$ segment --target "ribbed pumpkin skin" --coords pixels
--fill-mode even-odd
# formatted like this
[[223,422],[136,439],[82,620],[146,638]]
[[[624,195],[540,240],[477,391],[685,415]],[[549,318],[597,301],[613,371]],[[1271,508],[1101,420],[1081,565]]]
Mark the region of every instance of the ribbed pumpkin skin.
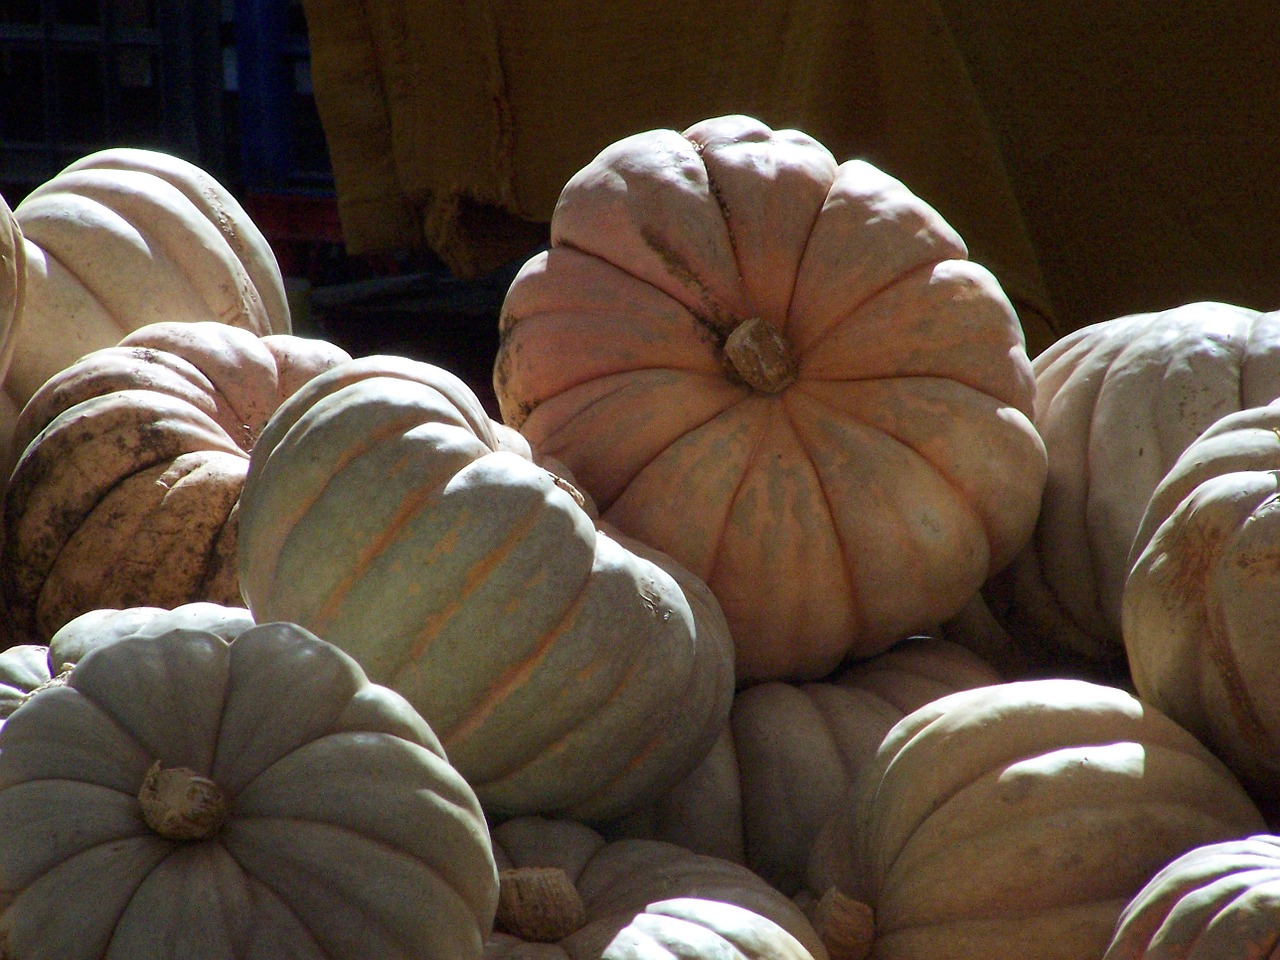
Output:
[[1123,638],[1135,690],[1199,737],[1233,769],[1265,809],[1280,803],[1280,655],[1276,643],[1280,622],[1275,599],[1280,580],[1280,517],[1275,509],[1280,480],[1280,406],[1274,403],[1224,415],[1188,446],[1153,493],[1133,544],[1133,566],[1123,595]]
[[874,761],[862,770],[846,801],[822,828],[810,862],[809,889],[818,897],[833,887],[874,910],[876,930],[871,956],[877,960],[1025,958],[1029,960],[1095,960],[1104,952],[1123,907],[1163,865],[1198,845],[1246,836],[1265,830],[1261,814],[1226,767],[1182,727],[1123,690],[1078,680],[1048,679],[1013,682],[949,694],[907,715],[888,733]]
[[[641,839],[610,840],[577,821],[523,815],[493,828],[494,856],[500,871],[524,868],[552,868],[563,870],[585,906],[585,924],[555,942],[535,943],[503,930],[501,919],[486,943],[486,960],[536,956],[546,960],[597,960],[602,957],[629,957],[627,950],[639,938],[623,933],[653,904],[663,901],[717,901],[748,911],[739,935],[754,928],[756,937],[768,944],[768,938],[775,937],[776,953],[761,954],[794,960],[828,960],[825,948],[799,906],[743,866],[660,841]],[[718,950],[705,953],[707,960],[735,955],[721,942]],[[700,938],[675,955],[700,960],[704,956],[691,948]],[[686,903],[686,918],[696,920],[698,910],[695,904]],[[632,944],[619,943],[610,953],[610,945],[620,934]],[[654,920],[641,922],[641,928],[656,933]],[[778,939],[775,926],[785,932]],[[749,952],[740,960],[754,960]]]
[[4,399],[16,413],[47,379],[88,351],[111,346],[132,330],[154,322],[217,321],[262,334],[290,334],[291,320],[278,263],[265,237],[230,192],[200,167],[160,151],[113,147],[79,159],[29,193],[12,211],[24,237],[26,260],[26,313],[18,332],[14,360],[4,380]]
[[664,956],[676,960],[719,960],[727,951],[737,960],[813,960],[812,954],[782,927],[767,918],[730,903],[694,897],[679,897],[652,902],[612,939],[601,955],[602,960],[661,960]]
[[657,795],[703,759],[727,718],[733,691],[732,646],[722,614],[707,587],[660,553],[597,526],[569,484],[514,448],[524,440],[492,422],[466,384],[440,367],[401,358],[374,356],[348,362],[311,381],[276,412],[256,444],[240,505],[240,584],[256,618],[297,621],[355,656],[374,679],[403,693],[437,731],[449,754],[492,814],[563,812],[591,820],[615,816]]
[[26,253],[22,233],[7,202],[0,195],[0,383],[3,383],[17,345],[18,333],[25,315],[26,281]]
[[729,726],[701,766],[656,803],[615,824],[606,833],[656,838],[744,864],[782,891],[792,896],[803,887],[810,849],[821,826],[848,791],[861,768],[870,763],[885,735],[901,717],[937,698],[964,689],[1001,682],[995,670],[963,647],[924,635],[907,639],[885,652],[850,665],[825,680],[805,683],[765,682],[736,693]]
[[1280,957],[1280,838],[1266,834],[1206,845],[1190,850],[1167,865],[1138,892],[1121,915],[1115,936],[1102,960],[1227,960],[1231,958],[1270,960]]
[[[25,960],[169,960],[178,956],[198,960],[329,960],[392,956],[422,960],[478,960],[496,908],[497,878],[487,827],[473,793],[447,761],[432,731],[401,697],[371,683],[352,659],[292,624],[250,625],[230,641],[218,632],[229,621],[213,612],[214,630],[200,629],[213,605],[197,606],[171,631],[120,631],[99,621],[104,641],[88,650],[60,685],[46,687],[17,708],[0,730],[0,931],[8,956]],[[207,836],[181,838],[149,820],[145,784],[156,760],[166,770],[188,769],[214,783],[225,805]]]
[[36,644],[19,644],[0,650],[0,725],[22,703],[26,695],[50,679],[52,674],[48,660],[48,647]]
[[324,341],[284,335],[261,336],[226,324],[209,322],[152,324],[127,336],[115,346],[92,352],[48,380],[24,407],[13,436],[24,446],[4,495],[4,556],[0,574],[15,639],[41,644],[72,617],[98,607],[173,606],[198,599],[233,605],[241,602],[235,567],[236,531],[235,509],[258,432],[281,401],[317,373],[351,358],[345,351]]
[[565,462],[615,526],[671,555],[709,584],[723,606],[737,644],[739,680],[817,679],[849,655],[868,656],[951,615],[1022,546],[1034,523],[1044,479],[1045,450],[1031,422],[1034,387],[1019,320],[994,276],[970,261],[955,230],[902,184],[860,159],[841,164],[809,136],[734,115],[706,121],[682,132],[655,129],[610,145],[566,184],[551,220],[551,250],[530,259],[511,285],[503,307],[494,383],[504,421],[520,429],[535,447]]
[[1132,545],[1150,495],[1190,442],[1219,418],[1234,411],[1266,404],[1280,394],[1280,313],[1264,313],[1224,303],[1204,302],[1108,320],[1071,332],[1036,357],[1036,424],[1048,448],[1049,470],[1042,509],[1031,541],[1008,569],[1002,602],[992,604],[1014,635],[1091,666],[1123,663],[1122,604]]

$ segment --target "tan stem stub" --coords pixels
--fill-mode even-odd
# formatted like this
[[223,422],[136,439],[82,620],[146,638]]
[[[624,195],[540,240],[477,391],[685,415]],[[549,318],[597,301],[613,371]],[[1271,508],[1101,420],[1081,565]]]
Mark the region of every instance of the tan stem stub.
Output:
[[584,926],[587,919],[585,906],[576,888],[563,869],[552,867],[520,867],[499,871],[499,896],[495,925],[497,929],[527,942],[556,943]]
[[160,760],[155,760],[144,778],[138,797],[144,819],[149,827],[166,839],[177,840],[197,840],[210,838],[220,830],[228,815],[228,802],[224,791],[212,780],[184,767],[163,768]]
[[844,894],[835,887],[831,887],[821,897],[813,910],[811,922],[828,950],[831,960],[864,960],[870,953],[874,939],[874,915],[871,907]]
[[757,391],[771,394],[780,392],[795,381],[798,372],[797,363],[790,345],[781,332],[769,322],[759,317],[753,317],[739,324],[727,337],[723,349],[733,372],[744,382]]

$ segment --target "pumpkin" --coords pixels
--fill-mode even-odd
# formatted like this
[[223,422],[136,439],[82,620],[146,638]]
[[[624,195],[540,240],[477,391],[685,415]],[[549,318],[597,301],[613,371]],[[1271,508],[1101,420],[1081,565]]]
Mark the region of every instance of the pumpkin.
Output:
[[569,479],[543,467],[519,433],[495,426],[467,384],[443,368],[399,356],[368,356],[339,365],[309,381],[274,413],[254,447],[240,503],[239,580],[245,602],[258,620],[282,619],[301,624],[356,657],[374,680],[399,691],[422,713],[492,816],[552,812],[591,821],[617,817],[659,795],[700,763],[727,720],[733,692],[733,647],[723,616],[708,587],[658,551],[598,524]]
[[824,680],[799,683],[770,680],[736,693],[727,728],[703,764],[655,803],[605,828],[607,836],[642,836],[669,841],[697,851],[743,863],[784,893],[795,894],[803,887],[809,853],[821,825],[845,795],[861,767],[868,764],[891,727],[907,713],[939,697],[962,689],[1001,682],[1001,676],[980,658],[952,642],[920,635],[903,641],[887,651],[848,666]]
[[1280,955],[1280,913],[1275,892],[1280,881],[1280,837],[1264,834],[1200,846],[1188,851],[1161,869],[1132,899],[1121,914],[1115,934],[1102,960],[1221,960],[1231,957],[1269,959]]
[[294,624],[251,624],[229,640],[221,634],[229,620],[207,604],[172,618],[173,629],[106,630],[107,641],[89,647],[64,678],[29,697],[0,728],[0,929],[6,955],[27,960],[218,958],[479,958],[497,908],[497,874],[488,830],[473,792],[448,762],[431,729],[399,695],[370,682],[353,659]]
[[1280,402],[1226,414],[1188,445],[1153,493],[1133,543],[1134,558],[1123,596],[1122,618],[1124,645],[1136,691],[1194,733],[1228,764],[1265,808],[1280,804],[1280,655],[1275,644],[1280,622],[1273,599],[1280,580],[1280,532],[1276,511],[1280,474]]
[[13,434],[24,448],[4,494],[4,559],[0,574],[14,635],[20,642],[43,643],[70,618],[98,607],[171,606],[193,600],[241,604],[235,561],[237,523],[235,509],[256,437],[277,405],[310,377],[351,357],[329,342],[284,334],[262,336],[216,321],[151,324],[126,336],[118,345],[92,352],[49,379],[24,407]]
[[676,960],[711,960],[728,956],[736,960],[813,960],[811,953],[782,927],[767,918],[730,903],[693,897],[686,897],[652,902],[610,941],[601,955],[603,960],[659,960],[665,956]]
[[48,662],[48,647],[36,644],[20,644],[7,647],[0,652],[0,724],[26,699],[31,692],[50,680],[52,675]]
[[997,584],[989,587],[993,610],[1014,636],[1047,650],[1049,658],[1076,664],[1100,678],[1117,679],[1124,669],[1122,605],[1133,540],[1153,491],[1190,442],[1223,415],[1265,404],[1280,394],[1280,315],[1208,300],[1101,321],[1069,333],[1033,359],[1037,390],[1035,422],[1048,448],[1049,470],[1042,509],[1032,539]]
[[1018,317],[995,277],[968,258],[963,241],[938,213],[900,182],[862,159],[840,163],[812,136],[727,115],[675,130],[650,130],[612,143],[567,182],[551,217],[551,248],[529,260],[515,278],[502,305],[494,381],[503,421],[523,432],[535,448],[564,462],[617,528],[669,554],[710,585],[724,610],[736,643],[739,682],[819,679],[849,656],[869,656],[950,616],[1022,547],[1034,524],[1044,481],[1046,451],[1032,423],[1034,384]]
[[[47,379],[89,351],[113,345],[133,329],[155,322],[219,321],[260,334],[290,334],[291,318],[277,259],[264,236],[230,191],[200,167],[165,152],[116,146],[84,156],[35,188],[12,211],[20,231],[25,269],[18,288],[24,291],[26,311],[8,348],[13,353],[0,395],[0,427],[5,438],[23,405]],[[9,243],[0,227],[0,245]]]
[[1095,960],[1103,954],[1123,907],[1160,868],[1194,846],[1250,835],[1265,829],[1261,814],[1231,772],[1191,734],[1155,708],[1121,689],[1077,679],[1037,679],[1011,682],[948,694],[908,714],[890,730],[872,762],[862,769],[845,800],[822,827],[809,862],[808,889],[835,917],[869,907],[875,924],[871,956],[879,960],[942,956],[957,960],[1021,957],[1030,960]]
[[4,382],[18,339],[18,332],[25,314],[26,280],[26,255],[22,232],[7,202],[0,195],[0,383]]
[[585,824],[561,818],[522,815],[493,827],[492,840],[501,886],[494,931],[486,942],[486,960],[531,956],[585,960],[649,956],[640,946],[656,941],[679,957],[705,958],[827,960],[826,949],[799,906],[743,866],[660,841],[634,838],[610,841]]

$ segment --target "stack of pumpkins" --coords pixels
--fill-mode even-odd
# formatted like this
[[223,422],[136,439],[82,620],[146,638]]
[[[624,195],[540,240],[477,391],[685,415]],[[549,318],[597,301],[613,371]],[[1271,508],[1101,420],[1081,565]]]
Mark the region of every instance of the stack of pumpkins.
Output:
[[141,150],[89,156],[2,213],[7,478],[0,571],[9,635],[0,670],[0,940],[11,957],[759,958],[763,960],[1216,957],[1273,949],[1266,895],[1249,886],[1276,858],[1264,815],[1280,795],[1262,590],[1280,570],[1265,534],[1280,433],[1271,315],[1208,303],[1086,327],[1032,361],[1010,300],[941,216],[900,182],[861,159],[840,162],[808,135],[732,115],[613,143],[564,186],[547,250],[527,262],[506,295],[494,378],[500,421],[446,368],[397,356],[352,357],[331,343],[292,335],[275,258],[241,208],[198,168]]

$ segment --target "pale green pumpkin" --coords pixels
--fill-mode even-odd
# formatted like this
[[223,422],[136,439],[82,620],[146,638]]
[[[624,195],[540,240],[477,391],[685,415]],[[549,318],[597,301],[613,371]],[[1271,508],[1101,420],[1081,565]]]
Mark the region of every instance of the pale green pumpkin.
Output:
[[374,680],[400,691],[427,719],[488,810],[497,815],[556,812],[593,820],[617,816],[661,794],[703,759],[727,719],[734,684],[732,642],[719,606],[705,584],[659,552],[596,523],[590,506],[569,480],[543,467],[518,434],[494,424],[464,382],[440,367],[396,357],[366,357],[340,365],[308,382],[273,415],[254,447],[240,505],[239,577],[244,598],[257,619],[283,619],[301,624],[355,656]]
[[45,685],[18,707],[0,729],[0,933],[6,955],[25,960],[226,960],[329,960],[395,956],[417,960],[478,960],[496,909],[497,876],[488,830],[473,792],[450,765],[429,726],[401,697],[370,682],[353,659],[292,623],[254,624],[240,613],[199,604],[175,611],[106,611],[67,627],[82,655],[61,681]]

